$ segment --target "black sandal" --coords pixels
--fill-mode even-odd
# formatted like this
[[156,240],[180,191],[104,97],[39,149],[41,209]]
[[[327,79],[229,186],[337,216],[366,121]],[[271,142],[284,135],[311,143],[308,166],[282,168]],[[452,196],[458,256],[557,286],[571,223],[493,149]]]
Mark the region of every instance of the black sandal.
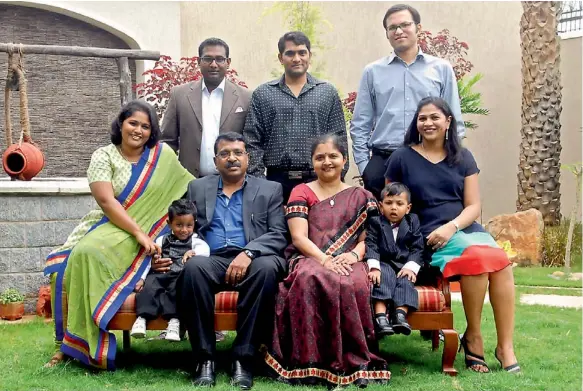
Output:
[[[467,368],[475,372],[484,373],[489,373],[490,369],[485,361],[484,357],[473,353],[468,350],[466,337],[464,332],[464,336],[460,340],[460,346],[458,352],[463,348],[465,357],[464,356],[465,362],[466,368]],[[488,371],[483,372],[473,368],[476,364],[485,367]],[[468,356],[472,356],[472,358],[468,358]]]
[[494,350],[494,355],[496,359],[500,362],[500,364],[505,371],[511,373],[520,373],[521,371],[520,365],[517,362],[506,367],[503,367],[502,361],[500,359],[497,354],[497,349]]

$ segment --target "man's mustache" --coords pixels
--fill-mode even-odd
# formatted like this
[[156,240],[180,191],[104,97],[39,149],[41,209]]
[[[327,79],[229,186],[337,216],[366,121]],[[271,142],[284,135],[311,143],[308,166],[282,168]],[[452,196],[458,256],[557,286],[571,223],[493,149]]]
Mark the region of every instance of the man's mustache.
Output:
[[226,167],[228,169],[232,168],[233,167],[239,167],[239,168],[241,167],[241,163],[239,162],[227,162]]

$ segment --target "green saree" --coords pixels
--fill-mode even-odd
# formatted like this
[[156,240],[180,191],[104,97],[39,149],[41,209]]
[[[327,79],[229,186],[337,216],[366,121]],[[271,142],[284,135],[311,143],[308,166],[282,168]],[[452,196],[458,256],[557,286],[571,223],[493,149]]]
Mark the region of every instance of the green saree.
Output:
[[[131,292],[151,259],[143,253],[143,249],[133,236],[111,223],[106,216],[93,225],[77,243],[56,249],[46,259],[45,274],[50,274],[53,284],[53,308],[57,341],[61,342],[61,352],[88,365],[103,369],[115,370],[116,336],[107,330],[108,323]],[[182,167],[171,148],[162,143],[150,149],[146,148],[140,160],[132,169],[132,175],[126,187],[117,198],[129,215],[153,239],[168,232],[166,221],[168,207],[172,201],[183,196],[193,176]]]

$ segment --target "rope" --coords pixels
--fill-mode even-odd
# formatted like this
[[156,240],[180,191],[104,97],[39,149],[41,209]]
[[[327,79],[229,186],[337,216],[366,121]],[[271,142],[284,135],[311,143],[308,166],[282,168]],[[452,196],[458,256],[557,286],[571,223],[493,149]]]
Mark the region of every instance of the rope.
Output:
[[13,46],[10,42],[7,49],[8,55],[8,72],[6,80],[5,89],[4,101],[5,121],[5,129],[6,147],[12,145],[12,129],[10,107],[10,83],[12,79],[14,73],[13,62]]
[[19,142],[19,145],[22,145],[22,142],[32,142],[30,131],[30,122],[28,112],[27,85],[27,81],[25,77],[24,67],[23,62],[23,55],[22,44],[20,44],[18,49],[19,57],[19,62],[16,71],[18,75],[19,82],[20,102],[20,112],[21,134]]

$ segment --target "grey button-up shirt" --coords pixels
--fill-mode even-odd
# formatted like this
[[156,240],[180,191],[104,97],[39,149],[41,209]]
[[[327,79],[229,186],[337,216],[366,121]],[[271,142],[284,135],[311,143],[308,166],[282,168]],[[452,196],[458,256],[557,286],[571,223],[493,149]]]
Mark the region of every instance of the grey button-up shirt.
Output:
[[456,119],[459,137],[464,137],[465,133],[462,117],[456,79],[452,66],[448,61],[426,54],[420,50],[414,62],[408,65],[394,53],[366,66],[361,79],[350,129],[353,145],[353,152],[355,161],[361,175],[370,159],[370,149],[394,150],[403,144],[404,135],[412,120],[420,100],[429,96],[441,97],[448,102]]

